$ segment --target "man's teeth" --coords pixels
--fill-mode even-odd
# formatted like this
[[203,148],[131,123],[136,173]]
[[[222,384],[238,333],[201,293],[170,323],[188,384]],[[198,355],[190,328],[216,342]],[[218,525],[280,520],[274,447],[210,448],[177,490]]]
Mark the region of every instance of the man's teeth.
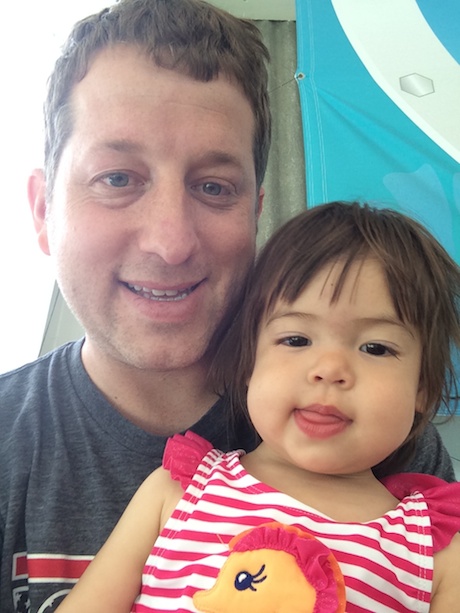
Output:
[[180,290],[165,290],[151,289],[140,286],[127,283],[128,288],[132,291],[146,298],[153,300],[161,300],[165,301],[170,300],[180,300],[184,298],[190,294],[193,288],[189,288]]

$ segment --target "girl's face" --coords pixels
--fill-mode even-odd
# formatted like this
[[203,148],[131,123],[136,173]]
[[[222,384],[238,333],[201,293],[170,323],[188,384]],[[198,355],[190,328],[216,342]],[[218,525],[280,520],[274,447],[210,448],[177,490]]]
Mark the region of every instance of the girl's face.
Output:
[[262,323],[256,351],[255,365],[248,387],[248,407],[250,416],[263,441],[265,450],[285,462],[315,473],[338,474],[360,473],[379,463],[403,443],[411,429],[415,412],[422,407],[423,394],[419,389],[421,342],[416,330],[398,320],[381,266],[370,258],[352,265],[337,302],[331,304],[331,297],[341,270],[341,263],[325,266],[291,305],[279,300],[274,310]]

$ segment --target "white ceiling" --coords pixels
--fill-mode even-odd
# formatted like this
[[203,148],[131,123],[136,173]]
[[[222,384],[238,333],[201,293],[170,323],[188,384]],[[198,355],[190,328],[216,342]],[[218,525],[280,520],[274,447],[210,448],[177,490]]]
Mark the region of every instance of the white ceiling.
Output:
[[279,20],[295,20],[295,0],[207,0],[212,4],[224,9],[237,16],[252,19]]

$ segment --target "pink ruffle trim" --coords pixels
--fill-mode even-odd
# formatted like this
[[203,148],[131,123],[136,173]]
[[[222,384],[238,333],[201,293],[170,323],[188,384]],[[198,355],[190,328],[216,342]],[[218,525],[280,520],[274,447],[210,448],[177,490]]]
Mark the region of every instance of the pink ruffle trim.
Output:
[[385,478],[381,481],[389,491],[399,500],[416,493],[422,493],[428,507],[431,519],[434,554],[443,549],[451,542],[453,537],[460,529],[460,482],[450,483],[431,475],[412,473],[403,473]]
[[176,434],[169,438],[166,444],[163,459],[163,467],[170,472],[171,478],[179,482],[184,490],[188,487],[192,478],[203,458],[207,453],[213,449],[213,445],[208,441],[202,437],[191,431],[187,431],[184,435]]

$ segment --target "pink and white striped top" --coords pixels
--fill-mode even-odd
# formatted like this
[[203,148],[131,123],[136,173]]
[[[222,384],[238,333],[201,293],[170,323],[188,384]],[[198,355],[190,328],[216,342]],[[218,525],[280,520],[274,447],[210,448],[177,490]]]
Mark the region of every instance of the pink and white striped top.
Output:
[[[132,609],[135,613],[158,612],[198,612],[191,600],[196,591],[209,589],[215,584],[219,571],[229,556],[229,543],[234,536],[265,523],[275,521],[302,529],[320,540],[336,558],[345,581],[347,613],[377,612],[382,613],[428,613],[433,575],[433,553],[445,547],[460,528],[460,483],[448,484],[436,477],[404,474],[387,479],[384,484],[401,501],[396,508],[378,519],[364,523],[340,523],[253,478],[240,463],[241,451],[225,453],[212,448],[208,442],[191,432],[184,436],[177,435],[168,441],[163,464],[184,487],[184,495],[155,543],[144,569],[141,592]],[[298,612],[309,612],[299,603]]]

